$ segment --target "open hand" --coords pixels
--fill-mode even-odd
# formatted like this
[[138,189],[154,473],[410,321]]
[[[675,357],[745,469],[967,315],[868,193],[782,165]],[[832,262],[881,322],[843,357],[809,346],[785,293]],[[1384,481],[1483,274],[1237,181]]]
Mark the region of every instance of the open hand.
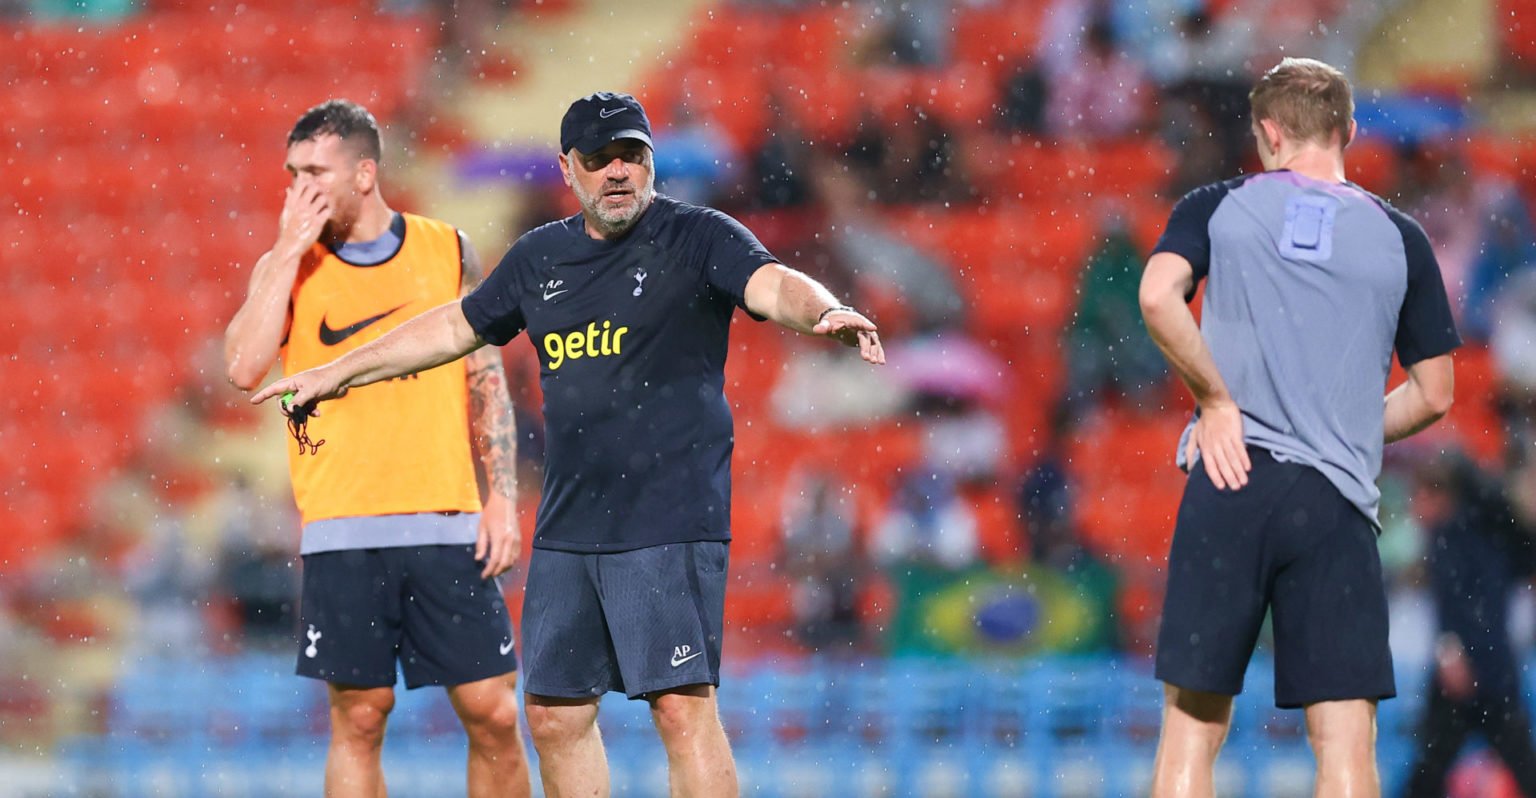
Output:
[[482,578],[490,579],[501,575],[511,568],[521,553],[521,531],[515,500],[491,491],[482,510],[475,552],[475,560],[484,562]]
[[1197,453],[1203,462],[1208,476],[1218,490],[1238,490],[1248,483],[1248,474],[1252,467],[1243,436],[1242,415],[1237,405],[1231,400],[1202,407],[1186,443],[1185,460],[1192,468]]
[[835,310],[826,314],[824,318],[815,325],[813,333],[834,338],[848,346],[859,348],[861,359],[873,364],[882,365],[886,362],[883,347],[879,339],[876,325],[860,313],[850,310]]
[[278,247],[299,255],[315,244],[331,215],[331,208],[328,198],[313,181],[302,178],[286,189],[284,203],[279,219]]

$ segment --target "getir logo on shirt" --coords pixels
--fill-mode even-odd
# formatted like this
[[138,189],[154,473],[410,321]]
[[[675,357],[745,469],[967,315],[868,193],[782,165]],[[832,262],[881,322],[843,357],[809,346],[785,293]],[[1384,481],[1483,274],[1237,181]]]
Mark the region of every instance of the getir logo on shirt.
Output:
[[627,326],[613,327],[612,322],[605,320],[599,325],[595,322],[589,323],[584,330],[579,329],[564,333],[550,333],[545,335],[542,342],[550,371],[556,371],[568,360],[618,355],[622,353],[622,339],[629,330]]

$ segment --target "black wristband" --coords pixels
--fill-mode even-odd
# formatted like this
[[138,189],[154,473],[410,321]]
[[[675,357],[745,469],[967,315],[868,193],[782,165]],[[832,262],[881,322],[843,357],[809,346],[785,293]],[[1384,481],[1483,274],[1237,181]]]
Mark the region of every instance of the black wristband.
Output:
[[829,314],[836,311],[844,311],[854,313],[858,312],[850,306],[842,305],[826,308],[818,317],[817,324],[819,324],[826,319],[824,318]]

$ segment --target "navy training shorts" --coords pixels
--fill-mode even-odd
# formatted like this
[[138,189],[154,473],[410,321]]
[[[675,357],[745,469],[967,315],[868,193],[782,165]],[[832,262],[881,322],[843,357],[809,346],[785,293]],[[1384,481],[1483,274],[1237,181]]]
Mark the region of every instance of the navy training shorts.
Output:
[[319,552],[303,556],[300,635],[297,674],[357,688],[394,685],[397,659],[408,688],[432,685],[452,686],[481,680],[517,670],[513,628],[498,582],[481,578],[483,563],[475,561],[473,545],[432,545]]
[[1275,704],[1282,708],[1297,708],[1319,701],[1392,698],[1395,688],[1388,638],[1388,612],[1374,525],[1314,467],[1276,460],[1268,451],[1249,446],[1252,468],[1247,485],[1238,491],[1217,491],[1199,462],[1191,472],[1179,510],[1169,558],[1167,591],[1157,644],[1155,672],[1157,679],[1185,689],[1228,695],[1241,693],[1244,675],[1267,611],[1272,612],[1275,655]]
[[535,548],[529,563],[523,614],[524,685],[527,693],[558,698],[587,698],[618,690],[633,699],[684,685],[707,684],[718,686],[728,550],[727,542],[700,541],[660,545],[620,552],[586,554]]

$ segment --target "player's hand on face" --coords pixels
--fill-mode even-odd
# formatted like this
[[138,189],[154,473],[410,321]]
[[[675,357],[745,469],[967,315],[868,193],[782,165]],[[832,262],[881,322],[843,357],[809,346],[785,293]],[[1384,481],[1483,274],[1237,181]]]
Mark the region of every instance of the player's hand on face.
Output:
[[1204,464],[1208,477],[1219,490],[1238,490],[1247,484],[1251,463],[1244,440],[1241,411],[1235,403],[1227,401],[1202,407],[1188,440],[1185,453],[1187,463],[1193,463],[1197,452]]
[[515,501],[491,490],[482,510],[475,552],[475,559],[484,563],[482,577],[488,579],[499,576],[509,570],[516,561],[521,551],[521,532]]
[[879,338],[876,325],[866,317],[854,311],[837,310],[828,313],[813,329],[814,334],[830,336],[848,346],[858,348],[862,359],[873,364],[882,365],[886,362],[884,350]]
[[347,389],[327,367],[322,366],[301,372],[275,381],[253,395],[250,400],[252,404],[260,404],[272,398],[292,393],[292,401],[280,403],[280,408],[286,416],[291,408],[306,406],[312,407],[308,415],[319,416],[321,412],[314,406],[320,402],[345,396]]
[[284,204],[280,216],[279,245],[298,253],[307,249],[317,241],[331,212],[329,200],[314,181],[301,176],[286,189]]

